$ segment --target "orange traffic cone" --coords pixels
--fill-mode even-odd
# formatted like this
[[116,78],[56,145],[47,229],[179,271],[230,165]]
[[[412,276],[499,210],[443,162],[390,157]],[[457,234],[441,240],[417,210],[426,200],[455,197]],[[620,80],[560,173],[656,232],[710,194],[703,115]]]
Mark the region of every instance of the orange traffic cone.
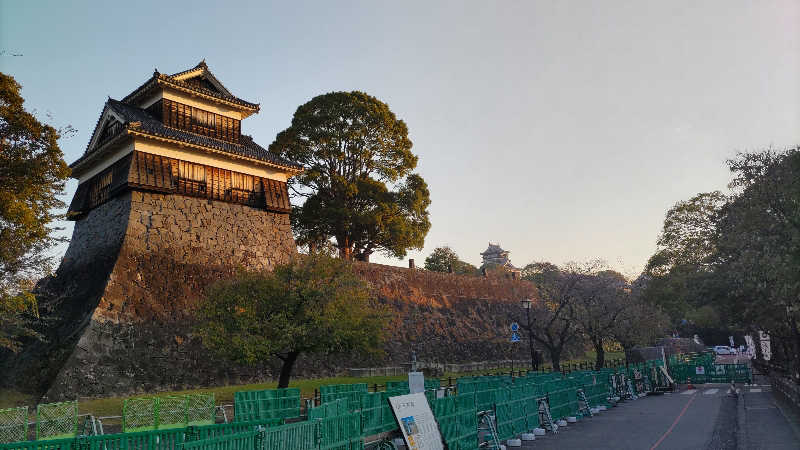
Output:
[[695,389],[691,382],[691,378],[687,378],[687,390],[691,390]]

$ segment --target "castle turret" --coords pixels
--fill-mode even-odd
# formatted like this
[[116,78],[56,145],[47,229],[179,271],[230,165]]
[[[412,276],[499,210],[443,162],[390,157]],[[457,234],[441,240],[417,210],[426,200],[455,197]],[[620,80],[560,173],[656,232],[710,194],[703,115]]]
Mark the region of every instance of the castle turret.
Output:
[[490,242],[488,247],[485,251],[481,253],[482,259],[482,264],[481,269],[497,268],[501,268],[515,275],[519,274],[520,270],[512,265],[509,256],[510,252],[502,249],[499,244],[493,244]]
[[301,171],[299,166],[273,155],[242,132],[241,121],[259,111],[259,105],[234,96],[203,63],[171,76],[157,72],[122,100],[107,99],[84,154],[70,165],[79,184],[67,214],[75,223],[72,239],[56,275],[39,286],[42,307],[59,319],[48,331],[48,343],[34,345],[40,355],[27,361],[41,361],[42,367],[25,369],[43,380],[56,380],[45,388],[51,398],[133,391],[144,385],[159,387],[224,381],[231,373],[240,378],[263,379],[264,367],[240,368],[210,358],[193,334],[192,313],[208,285],[241,269],[268,270],[297,253],[289,221],[290,208],[286,180]]

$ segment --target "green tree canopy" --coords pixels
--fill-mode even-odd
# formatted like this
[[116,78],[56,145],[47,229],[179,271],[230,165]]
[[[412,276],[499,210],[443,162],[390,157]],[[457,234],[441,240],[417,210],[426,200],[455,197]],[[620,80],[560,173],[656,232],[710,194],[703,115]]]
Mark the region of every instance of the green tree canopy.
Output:
[[646,271],[654,275],[663,275],[676,266],[689,265],[700,268],[709,264],[709,257],[715,252],[714,237],[718,215],[728,199],[719,191],[700,193],[688,200],[678,202],[667,212],[662,231],[657,242],[658,248],[656,253],[649,259]]
[[785,151],[768,150],[741,154],[728,163],[734,177],[731,185],[734,190],[733,198],[722,210],[717,228],[715,266],[719,289],[718,303],[734,313],[736,322],[746,330],[766,330],[773,339],[774,352],[781,351],[781,358],[792,364],[796,381],[800,381],[800,149]]
[[644,273],[648,280],[643,295],[647,301],[664,309],[676,323],[688,318],[709,302],[712,295],[712,259],[716,251],[715,237],[717,221],[722,208],[726,203],[727,197],[719,191],[700,193],[688,200],[678,202],[667,212],[662,231],[657,242],[657,251],[649,260]]
[[342,258],[367,260],[374,251],[401,258],[405,256],[408,249],[421,249],[430,226],[428,210],[430,196],[426,182],[412,171],[417,165],[417,156],[413,154],[406,124],[396,117],[385,103],[362,92],[334,92],[318,96],[297,108],[290,127],[278,134],[268,151],[303,165],[306,171],[290,180],[291,197],[304,200],[292,211],[292,225],[299,244],[314,247],[333,237]]
[[282,361],[278,387],[287,387],[294,364],[300,355],[306,353],[333,353],[356,352],[364,354],[379,354],[382,350],[387,315],[385,309],[372,300],[366,283],[353,272],[349,262],[317,254],[299,256],[289,263],[277,266],[271,273],[243,273],[234,279],[220,282],[211,287],[198,309],[198,331],[204,345],[218,355],[245,364],[276,358]]
[[24,335],[33,336],[37,335],[29,326],[30,319],[36,316],[36,306],[34,297],[26,292],[24,284],[50,270],[50,259],[45,252],[59,240],[51,235],[53,229],[50,225],[58,216],[54,210],[65,206],[56,196],[63,193],[65,181],[70,173],[58,144],[61,133],[51,126],[40,122],[35,116],[24,109],[24,101],[20,94],[20,85],[9,75],[0,72],[0,331],[0,347],[17,351],[20,343],[17,338]]
[[456,252],[448,246],[442,246],[434,249],[430,255],[425,259],[425,269],[430,271],[441,272],[449,272],[451,267],[454,273],[463,274],[475,274],[478,268],[466,262],[460,260]]

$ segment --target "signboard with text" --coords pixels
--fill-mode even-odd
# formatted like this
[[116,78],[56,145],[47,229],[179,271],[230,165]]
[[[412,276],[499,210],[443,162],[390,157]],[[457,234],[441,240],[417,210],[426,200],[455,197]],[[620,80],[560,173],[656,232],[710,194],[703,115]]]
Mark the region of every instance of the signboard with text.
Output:
[[389,400],[409,450],[444,450],[439,429],[424,393],[416,393],[402,396],[390,397]]

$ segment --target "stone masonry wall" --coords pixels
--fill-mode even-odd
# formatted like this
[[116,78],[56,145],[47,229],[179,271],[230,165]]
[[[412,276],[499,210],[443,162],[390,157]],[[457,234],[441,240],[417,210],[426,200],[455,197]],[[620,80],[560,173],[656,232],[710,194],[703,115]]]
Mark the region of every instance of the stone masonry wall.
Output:
[[251,270],[271,269],[275,264],[286,262],[296,250],[287,214],[271,213],[242,205],[174,195],[140,192],[133,192],[126,236],[115,267],[93,320],[119,322],[155,320],[166,321],[185,319],[206,286],[212,281],[231,274],[239,267]]
[[408,362],[412,348],[420,360],[451,363],[504,359],[512,357],[526,359],[530,354],[527,345],[510,344],[510,324],[515,321],[524,324],[524,311],[520,306],[520,300],[528,297],[538,302],[538,292],[531,282],[500,277],[484,277],[441,273],[372,264],[356,264],[356,270],[371,284],[377,298],[394,312],[387,343],[385,364],[392,365]]
[[192,340],[192,309],[210,283],[233,274],[240,268],[253,270],[270,269],[297,253],[287,215],[258,210],[242,205],[174,195],[134,191],[120,194],[76,221],[71,243],[56,274],[40,283],[37,289],[43,311],[54,319],[44,331],[48,342],[31,344],[20,354],[0,358],[0,368],[23,389],[47,393],[46,398],[57,399],[204,384],[225,380],[234,381],[265,378],[265,367],[240,368],[209,357],[196,340]]
[[[246,206],[157,193],[128,192],[100,206],[76,223],[73,239],[56,276],[39,285],[43,306],[55,316],[65,318],[47,330],[49,343],[31,346],[22,356],[4,364],[13,378],[31,383],[28,388],[44,393],[47,400],[140,393],[269,380],[277,373],[277,361],[265,361],[254,367],[243,367],[211,356],[194,334],[193,310],[208,284],[234,274],[238,268],[270,269],[296,252],[287,215],[256,210]],[[526,346],[510,346],[508,324],[521,318],[519,299],[536,296],[536,288],[526,281],[445,274],[366,263],[354,263],[357,271],[371,286],[376,299],[393,311],[383,358],[367,359],[357,355],[304,355],[296,365],[295,376],[321,376],[342,373],[346,368],[394,365],[407,362],[413,349],[423,361],[458,362],[507,358],[513,352],[524,358]]]

